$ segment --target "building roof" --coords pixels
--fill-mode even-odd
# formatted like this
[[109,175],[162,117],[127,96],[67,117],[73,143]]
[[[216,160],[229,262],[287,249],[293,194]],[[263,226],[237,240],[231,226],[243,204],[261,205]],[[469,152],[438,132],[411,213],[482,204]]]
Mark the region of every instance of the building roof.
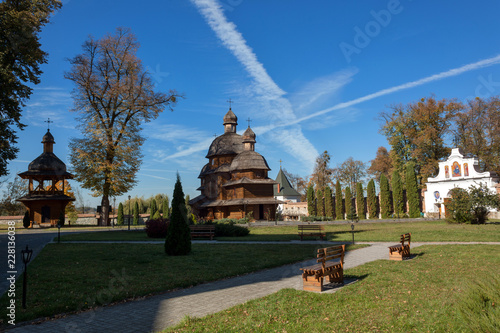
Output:
[[256,135],[250,127],[248,127],[245,131],[242,136],[243,142],[255,143],[256,141]]
[[[297,196],[299,197],[302,195],[292,187],[289,181],[284,173],[280,167],[280,170],[277,176],[276,181],[277,183],[279,183],[274,186],[274,195],[277,196],[293,197]],[[279,193],[278,190],[278,184],[279,186]]]
[[229,124],[233,124],[237,125],[237,117],[230,108],[229,110],[223,118],[223,125]]
[[284,202],[271,197],[265,197],[261,198],[244,198],[228,200],[216,200],[203,203],[200,207],[204,208],[207,207],[214,207],[242,205],[268,204],[281,204]]
[[266,179],[251,179],[246,177],[242,177],[242,178],[235,180],[231,180],[223,184],[222,186],[225,187],[233,185],[246,184],[273,184],[276,182],[273,180],[268,178]]
[[230,167],[230,171],[245,170],[270,170],[270,169],[264,157],[258,153],[254,151],[248,150],[250,151],[244,151],[237,155],[233,160]]
[[222,155],[237,155],[243,151],[243,146],[242,139],[241,135],[232,132],[228,132],[214,139],[209,148],[206,158],[209,158],[213,156]]

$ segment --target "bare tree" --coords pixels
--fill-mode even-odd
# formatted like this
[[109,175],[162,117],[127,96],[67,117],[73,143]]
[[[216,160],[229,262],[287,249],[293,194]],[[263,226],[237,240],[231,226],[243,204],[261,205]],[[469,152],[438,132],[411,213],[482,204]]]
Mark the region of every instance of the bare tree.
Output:
[[93,190],[93,196],[101,196],[102,216],[101,225],[107,224],[109,215],[109,197],[122,195],[132,188],[136,182],[136,174],[142,162],[140,148],[145,139],[141,136],[141,124],[156,119],[167,105],[171,110],[179,96],[173,90],[167,94],[154,91],[154,85],[150,76],[143,68],[141,61],[136,55],[139,45],[134,35],[129,29],[118,28],[113,36],[109,34],[98,40],[91,37],[83,45],[83,53],[69,60],[73,68],[64,75],[76,85],[73,91],[74,109],[79,115],[80,128],[84,137],[83,139],[72,138],[70,142],[70,158],[77,180],[82,183],[82,187]]
[[354,192],[356,191],[356,184],[362,181],[366,174],[366,168],[365,164],[361,161],[355,160],[351,157],[350,157],[334,170],[334,173],[337,179],[339,179],[341,183],[349,185],[351,190]]

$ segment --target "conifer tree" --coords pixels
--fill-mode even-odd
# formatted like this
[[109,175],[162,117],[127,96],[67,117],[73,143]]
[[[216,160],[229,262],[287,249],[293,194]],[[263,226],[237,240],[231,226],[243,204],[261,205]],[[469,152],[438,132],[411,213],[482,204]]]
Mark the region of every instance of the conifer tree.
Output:
[[372,219],[378,219],[378,211],[377,198],[375,188],[375,183],[373,179],[372,179],[368,182],[367,189],[367,204],[369,212],[369,218]]
[[391,182],[392,186],[393,200],[394,214],[398,217],[402,216],[404,212],[403,189],[401,178],[399,172],[395,169],[392,174]]
[[134,225],[138,225],[139,223],[139,205],[137,201],[135,201],[133,209],[133,223]]
[[357,183],[356,194],[356,198],[357,214],[360,220],[361,219],[365,219],[365,214],[366,214],[365,210],[364,197],[364,193],[362,183]]
[[119,225],[123,225],[124,223],[124,210],[123,205],[120,201],[117,214],[117,224]]
[[332,192],[330,187],[326,185],[324,193],[325,212],[325,216],[329,218],[333,219],[334,215],[334,209],[333,205]]
[[27,209],[23,218],[23,227],[25,228],[29,228],[31,224],[30,218],[30,214],[28,210]]
[[336,215],[336,219],[339,220],[343,220],[344,218],[343,203],[342,196],[342,192],[340,183],[337,179],[335,193],[335,201],[336,209],[335,207]]
[[324,217],[325,215],[324,195],[321,188],[318,188],[316,194],[316,200],[317,216],[319,216]]
[[157,207],[155,198],[152,197],[150,203],[150,218],[154,218],[152,217],[155,215],[157,211]]
[[317,213],[316,208],[314,188],[312,184],[308,186],[307,194],[308,212],[309,216],[316,216]]
[[383,174],[381,174],[380,179],[380,207],[382,218],[385,219],[390,218],[392,213],[390,196],[390,192],[389,183],[387,177]]
[[163,219],[165,219],[169,218],[170,212],[169,205],[169,201],[168,197],[164,197],[162,205]]
[[352,197],[351,190],[349,186],[347,186],[344,191],[345,203],[345,207],[346,219],[351,219],[352,211]]
[[415,171],[415,167],[414,163],[409,162],[406,166],[406,190],[409,209],[409,218],[416,218],[420,217],[420,202],[418,192],[418,186]]
[[185,203],[184,195],[179,174],[177,174],[177,180],[174,189],[170,221],[165,242],[165,251],[167,255],[185,255],[191,252],[191,242],[190,231],[188,223],[187,211]]

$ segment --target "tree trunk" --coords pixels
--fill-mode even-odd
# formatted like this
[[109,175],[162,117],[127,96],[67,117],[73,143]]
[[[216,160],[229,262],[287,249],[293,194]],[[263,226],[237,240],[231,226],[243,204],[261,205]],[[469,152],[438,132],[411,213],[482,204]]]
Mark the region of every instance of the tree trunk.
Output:
[[108,195],[103,195],[101,203],[101,213],[100,226],[109,226],[109,199]]

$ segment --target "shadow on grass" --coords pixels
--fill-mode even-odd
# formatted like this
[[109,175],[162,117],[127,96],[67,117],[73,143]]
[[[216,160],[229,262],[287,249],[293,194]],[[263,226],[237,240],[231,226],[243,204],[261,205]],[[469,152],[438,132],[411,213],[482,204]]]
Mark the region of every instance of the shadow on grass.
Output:
[[[344,283],[334,283],[336,282],[328,283],[324,283],[323,288],[323,293],[328,292],[335,292],[341,289],[342,287],[350,285],[361,281],[370,275],[368,274],[358,276],[354,275],[344,275]],[[328,279],[327,277],[326,280]]]

